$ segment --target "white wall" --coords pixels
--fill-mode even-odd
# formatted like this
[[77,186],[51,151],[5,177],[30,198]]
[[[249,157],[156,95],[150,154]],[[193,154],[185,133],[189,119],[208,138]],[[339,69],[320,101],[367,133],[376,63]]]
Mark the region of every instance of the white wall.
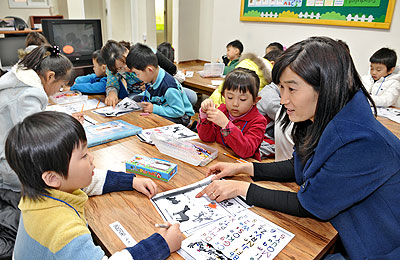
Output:
[[4,18],[6,16],[15,16],[21,18],[30,26],[29,21],[29,16],[40,16],[55,15],[59,14],[58,6],[58,2],[55,0],[50,0],[50,5],[51,9],[49,8],[31,8],[27,9],[19,8],[14,8],[10,9],[9,6],[8,0],[0,0],[0,18]]
[[[390,30],[339,26],[310,25],[283,23],[249,22],[245,22],[239,21],[241,0],[222,0],[214,1],[202,0],[200,15],[200,25],[206,28],[211,28],[211,37],[205,32],[200,30],[200,36],[198,56],[201,59],[214,61],[227,51],[225,47],[227,43],[235,39],[239,39],[244,43],[245,52],[253,52],[259,55],[263,55],[267,44],[274,41],[280,42],[287,47],[296,42],[311,36],[327,36],[336,39],[340,39],[345,41],[349,45],[351,53],[357,68],[361,74],[367,73],[369,65],[368,59],[375,51],[384,46],[395,49],[400,59],[400,4],[396,3]],[[187,37],[196,37],[195,25],[191,24],[193,31]],[[180,22],[188,24],[189,20]],[[205,8],[212,12],[204,12]],[[211,20],[211,26],[207,25]],[[182,43],[179,47],[182,49]],[[185,11],[180,10],[181,13]]]
[[88,19],[101,19],[102,37],[103,44],[106,42],[107,38],[107,31],[105,15],[105,5],[104,1],[96,0],[85,0],[84,3],[85,18]]
[[[173,43],[179,50],[175,55],[177,61],[181,61],[192,60],[198,59],[199,55],[199,45],[200,7],[201,6],[200,2],[206,2],[210,4],[214,1],[196,0],[178,0],[179,8],[174,8],[173,15],[178,17],[179,24],[177,30],[173,31],[173,34],[177,35]],[[204,48],[208,48],[210,47],[203,44]],[[174,20],[175,23],[175,17]]]
[[[213,15],[209,15],[214,13],[214,8],[213,4],[214,0],[202,0],[200,3],[199,15],[199,54],[197,59],[204,60],[209,60],[212,54],[211,52],[214,45],[214,42],[212,38],[213,26],[214,19],[215,19]],[[204,48],[200,47],[201,46],[209,46],[208,48]]]

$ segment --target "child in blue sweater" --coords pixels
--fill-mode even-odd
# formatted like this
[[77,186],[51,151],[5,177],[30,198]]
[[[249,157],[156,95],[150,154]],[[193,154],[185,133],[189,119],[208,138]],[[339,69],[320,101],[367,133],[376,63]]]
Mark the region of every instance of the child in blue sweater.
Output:
[[145,91],[138,96],[136,101],[141,101],[144,112],[155,113],[173,122],[187,126],[190,121],[190,117],[194,115],[193,108],[187,96],[183,90],[181,84],[167,72],[162,68],[158,66],[158,59],[156,55],[148,46],[138,43],[132,47],[126,59],[126,63],[129,69],[136,74],[137,77],[145,83]]
[[[14,259],[66,259],[88,259],[107,259],[102,249],[94,244],[85,218],[84,207],[89,195],[98,195],[110,192],[135,189],[150,198],[157,193],[157,187],[152,180],[145,178],[138,178],[131,174],[120,172],[102,172],[94,169],[93,156],[88,152],[86,135],[82,125],[74,118],[64,113],[49,111],[45,111],[31,115],[15,126],[9,133],[5,147],[7,160],[12,169],[16,172],[22,184],[22,197],[18,207],[22,210],[14,251]],[[163,229],[132,247],[126,248],[112,255],[109,259],[165,259],[173,252],[180,248],[182,238],[179,225],[175,224]],[[80,189],[85,188],[85,192]]]
[[[106,72],[107,66],[105,62],[100,53],[100,50],[95,50],[92,55],[92,61],[94,66],[93,69],[95,73],[90,74],[85,76],[80,76],[76,78],[73,86],[71,86],[70,90],[77,90],[84,93],[95,94],[102,93],[106,93],[106,85],[107,81]],[[63,90],[68,90],[67,88]]]

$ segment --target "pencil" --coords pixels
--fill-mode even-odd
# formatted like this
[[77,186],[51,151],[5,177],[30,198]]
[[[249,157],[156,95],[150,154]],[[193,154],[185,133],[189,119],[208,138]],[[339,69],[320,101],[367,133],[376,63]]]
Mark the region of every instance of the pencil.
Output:
[[247,163],[249,162],[243,159],[239,158],[238,158],[234,156],[227,153],[223,153],[224,155],[231,158],[236,160],[237,161],[241,163]]
[[164,224],[155,224],[155,227],[158,228],[169,228],[169,226]]
[[84,104],[82,105],[81,114],[83,112],[84,108]]
[[96,106],[96,110],[97,109],[101,101],[99,100]]

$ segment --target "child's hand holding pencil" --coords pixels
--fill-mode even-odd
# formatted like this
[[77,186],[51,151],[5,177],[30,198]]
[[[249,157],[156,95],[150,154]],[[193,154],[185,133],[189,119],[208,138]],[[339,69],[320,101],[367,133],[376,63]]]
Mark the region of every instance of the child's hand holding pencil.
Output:
[[83,109],[84,111],[84,105],[83,103],[82,108],[80,112],[73,113],[72,116],[76,119],[82,124],[83,124],[84,120]]
[[182,241],[183,239],[181,231],[178,223],[174,224],[173,225],[167,222],[163,224],[156,224],[156,227],[162,228],[157,232],[165,239],[169,247],[171,253],[177,251],[181,246]]

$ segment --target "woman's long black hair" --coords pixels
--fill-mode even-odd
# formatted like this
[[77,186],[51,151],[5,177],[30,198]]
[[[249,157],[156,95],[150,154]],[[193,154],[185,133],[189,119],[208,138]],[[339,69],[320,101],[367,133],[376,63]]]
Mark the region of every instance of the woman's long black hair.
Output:
[[[313,123],[309,120],[302,122],[296,122],[293,127],[292,134],[295,145],[296,151],[304,163],[309,159],[317,145],[321,136],[327,125],[342,108],[352,99],[356,92],[361,89],[374,107],[376,115],[376,108],[372,99],[363,85],[349,53],[341,44],[334,40],[327,37],[312,37],[293,45],[285,51],[275,63],[272,72],[272,76],[274,84],[279,84],[282,73],[288,67],[311,85],[318,94],[318,99]],[[290,122],[284,106],[278,118],[283,118],[281,126],[286,127]]]

